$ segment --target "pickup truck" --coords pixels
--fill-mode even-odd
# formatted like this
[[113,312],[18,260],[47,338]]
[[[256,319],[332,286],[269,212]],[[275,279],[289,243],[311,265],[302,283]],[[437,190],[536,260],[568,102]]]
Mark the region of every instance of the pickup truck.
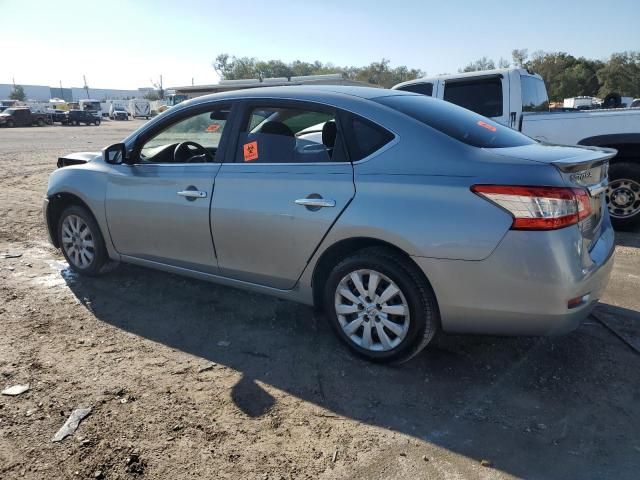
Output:
[[418,79],[395,85],[393,89],[415,92],[452,102],[517,130],[537,140],[547,143],[615,148],[618,153],[610,162],[609,179],[606,195],[610,216],[615,227],[619,229],[630,229],[640,225],[640,108],[628,108],[550,112],[546,88],[542,77],[524,69],[512,68],[472,72]]
[[10,107],[0,113],[0,126],[11,127],[26,126],[30,126],[34,125],[41,126],[52,123],[51,118],[48,114],[32,112],[29,107]]

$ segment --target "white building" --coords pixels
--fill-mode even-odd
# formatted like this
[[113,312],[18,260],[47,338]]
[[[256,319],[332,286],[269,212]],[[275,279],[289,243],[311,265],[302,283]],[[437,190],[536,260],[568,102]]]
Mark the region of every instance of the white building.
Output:
[[[48,101],[52,98],[62,98],[68,101],[76,101],[87,98],[92,98],[102,101],[117,99],[143,98],[149,89],[145,88],[133,89],[129,90],[115,89],[89,88],[89,96],[84,88],[78,87],[65,88],[36,85],[21,85],[24,90],[26,100],[42,102]],[[9,99],[13,88],[13,84],[0,84],[0,99]]]

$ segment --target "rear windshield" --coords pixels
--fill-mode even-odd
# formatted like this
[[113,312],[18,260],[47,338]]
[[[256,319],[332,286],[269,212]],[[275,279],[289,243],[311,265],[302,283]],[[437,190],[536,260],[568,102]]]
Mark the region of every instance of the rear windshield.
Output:
[[535,143],[532,139],[510,128],[504,126],[471,111],[444,101],[431,98],[421,95],[400,95],[381,97],[373,99],[377,102],[390,107],[407,115],[455,139],[472,146],[483,148],[500,148],[520,146]]

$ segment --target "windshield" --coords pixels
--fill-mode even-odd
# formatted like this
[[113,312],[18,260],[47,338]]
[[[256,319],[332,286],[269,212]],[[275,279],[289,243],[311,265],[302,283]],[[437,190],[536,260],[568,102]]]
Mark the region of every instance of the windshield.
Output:
[[472,146],[483,148],[499,148],[520,146],[536,143],[532,139],[514,130],[464,108],[460,107],[449,102],[431,98],[423,95],[401,95],[376,98],[374,101],[390,107],[411,117],[457,140]]
[[15,109],[11,108],[8,108],[1,112],[1,113],[9,115],[15,113]]
[[82,108],[85,110],[98,110],[101,108],[100,103],[101,102],[82,102]]

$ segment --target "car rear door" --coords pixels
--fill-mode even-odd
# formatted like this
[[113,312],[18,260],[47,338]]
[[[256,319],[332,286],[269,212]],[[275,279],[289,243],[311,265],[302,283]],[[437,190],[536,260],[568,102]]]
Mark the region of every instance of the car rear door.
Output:
[[[341,128],[334,109],[323,105],[281,100],[246,102],[233,135],[235,161],[223,164],[217,176],[211,214],[212,229],[222,275],[232,278],[280,289],[292,289],[318,245],[354,196],[353,169],[343,145]],[[334,122],[335,130],[332,143],[330,133],[323,134],[324,123]],[[315,128],[301,128],[313,122],[319,123]]]

